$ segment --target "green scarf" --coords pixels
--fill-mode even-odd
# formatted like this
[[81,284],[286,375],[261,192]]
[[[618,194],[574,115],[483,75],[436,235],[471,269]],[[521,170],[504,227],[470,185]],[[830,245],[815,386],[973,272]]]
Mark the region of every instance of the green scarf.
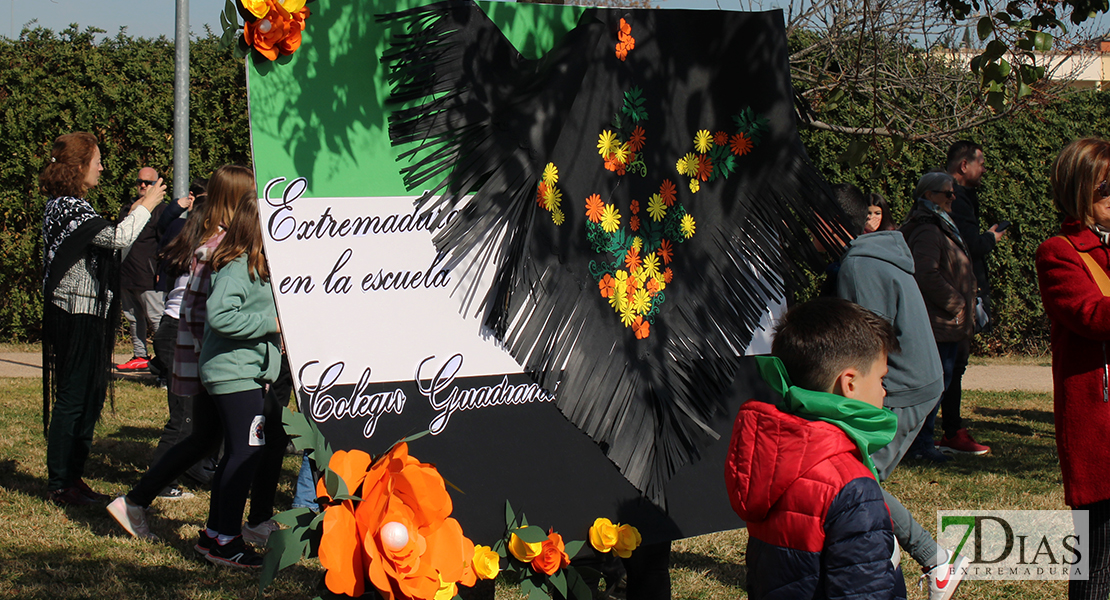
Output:
[[763,379],[786,400],[786,412],[806,419],[825,421],[841,429],[857,445],[864,462],[878,481],[878,475],[870,455],[890,443],[896,433],[897,417],[893,412],[866,403],[830,393],[815,391],[793,386],[781,360],[773,356],[756,356],[756,360]]

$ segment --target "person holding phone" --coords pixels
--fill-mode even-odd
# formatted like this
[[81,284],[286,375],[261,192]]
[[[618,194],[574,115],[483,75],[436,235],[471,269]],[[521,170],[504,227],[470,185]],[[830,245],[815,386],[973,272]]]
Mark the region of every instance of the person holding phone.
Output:
[[[980,207],[978,191],[985,173],[985,155],[981,145],[962,139],[951,145],[947,153],[946,170],[955,180],[953,190],[956,194],[949,214],[966,246],[975,278],[977,304],[974,308],[977,324],[976,332],[989,330],[991,313],[990,294],[991,288],[987,270],[986,258],[1005,234],[1005,228],[998,222],[980,234]],[[989,452],[990,448],[973,440],[963,428],[957,412],[949,416],[942,410],[945,435],[937,444],[938,450],[951,454],[983,455]],[[943,406],[959,406],[962,394],[962,377],[966,369],[970,353],[970,338],[961,345],[953,367],[951,384],[946,387]]]

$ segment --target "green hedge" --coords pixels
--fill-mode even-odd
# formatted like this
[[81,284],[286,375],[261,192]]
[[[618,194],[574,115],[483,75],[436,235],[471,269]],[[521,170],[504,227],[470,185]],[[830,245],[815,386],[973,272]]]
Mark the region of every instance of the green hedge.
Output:
[[[1110,129],[1110,94],[1092,91],[1079,93],[1059,102],[1008,119],[996,121],[959,134],[957,138],[973,140],[985,146],[987,170],[980,189],[982,229],[1004,219],[1014,223],[989,258],[995,326],[991,334],[976,336],[976,352],[982,354],[1018,353],[1041,354],[1047,350],[1049,327],[1039,296],[1033,258],[1039,243],[1057,233],[1061,218],[1052,203],[1048,177],[1049,168],[1060,150],[1074,138],[1099,135]],[[898,223],[910,209],[912,189],[923,172],[943,166],[948,145],[907,144],[874,178],[874,161],[851,168],[838,162],[838,156],[846,150],[849,139],[811,130],[801,133],[812,158],[832,182],[851,182],[868,191],[883,193],[892,203]]]
[[[40,232],[43,197],[37,192],[37,179],[55,136],[75,130],[93,130],[100,140],[106,171],[89,198],[104,215],[116,216],[122,199],[130,194],[136,168],[149,164],[172,179],[172,118],[173,44],[164,38],[149,40],[119,35],[96,43],[94,32],[72,28],[57,34],[41,28],[23,32],[18,40],[0,40],[0,127],[0,328],[0,340],[36,340],[39,335],[41,250]],[[1060,220],[1050,201],[1046,170],[1060,149],[1072,139],[1110,130],[1110,95],[1089,91],[1040,109],[965,132],[958,137],[977,141],[986,147],[988,171],[981,190],[983,229],[1003,218],[1015,224],[990,258],[997,326],[990,335],[977,338],[978,352],[1044,352],[1049,332],[1037,291],[1032,255],[1040,242],[1054,234]],[[243,63],[216,49],[218,40],[212,35],[194,41],[191,48],[191,171],[194,176],[206,174],[223,163],[249,163],[249,138]],[[947,145],[908,144],[877,166],[875,157],[853,168],[837,161],[851,139],[808,129],[801,134],[812,158],[832,182],[847,181],[889,197],[899,220],[909,211],[911,191],[921,173],[942,166]]]
[[[96,30],[80,31],[73,27],[57,34],[44,28],[23,31],[18,40],[0,39],[0,161],[0,299],[0,340],[35,340],[39,337],[41,306],[41,219],[45,199],[38,190],[37,177],[44,167],[54,139],[61,134],[81,130],[93,132],[99,139],[105,168],[99,185],[87,197],[104,216],[115,219],[122,201],[134,192],[133,181],[139,166],[152,166],[167,178],[167,190],[172,190],[174,46],[165,37],[154,40],[119,35],[96,42]],[[225,162],[249,164],[248,130],[244,63],[217,49],[218,39],[211,35],[191,43],[190,175],[205,176]]]

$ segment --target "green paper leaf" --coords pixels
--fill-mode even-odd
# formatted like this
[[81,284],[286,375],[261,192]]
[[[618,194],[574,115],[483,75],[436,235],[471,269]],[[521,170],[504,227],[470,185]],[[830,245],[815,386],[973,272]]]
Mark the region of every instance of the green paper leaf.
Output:
[[566,569],[568,585],[570,593],[568,597],[573,600],[592,600],[593,596],[591,588],[582,577],[578,570],[572,567]]
[[353,498],[350,493],[345,482],[340,475],[333,471],[329,468],[325,468],[323,477],[328,495],[334,499],[340,500]]
[[280,524],[293,527],[307,526],[310,521],[317,515],[307,508],[295,508],[277,514],[272,517],[272,520]]
[[529,594],[527,600],[550,600],[550,598],[546,592],[537,588],[532,590]]
[[526,526],[514,530],[510,533],[515,533],[521,540],[527,543],[538,543],[548,540],[548,535],[542,528],[535,526]]
[[556,571],[555,574],[548,576],[548,580],[564,598],[567,597],[567,583],[565,575],[563,571]]
[[525,577],[520,583],[520,589],[521,593],[530,595],[534,592],[538,590],[538,589],[531,579]]
[[267,545],[269,549],[264,558],[259,581],[259,591],[263,590],[271,584],[276,575],[277,571],[297,563],[301,558],[307,542],[302,540],[298,535],[299,531],[292,529],[283,529],[271,533]]
[[581,550],[585,544],[585,540],[575,540],[565,544],[565,551],[568,556],[573,560]]

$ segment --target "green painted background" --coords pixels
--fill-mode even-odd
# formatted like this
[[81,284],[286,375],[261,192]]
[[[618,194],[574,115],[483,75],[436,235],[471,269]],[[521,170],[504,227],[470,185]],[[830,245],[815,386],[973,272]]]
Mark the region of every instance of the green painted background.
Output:
[[[385,28],[374,20],[376,15],[428,4],[418,0],[319,0],[311,4],[302,46],[294,55],[272,62],[252,56],[247,65],[253,158],[260,188],[273,177],[308,177],[308,197],[409,196],[399,174],[398,149],[391,148],[387,132],[389,84],[378,56],[389,47]],[[536,59],[551,48],[562,35],[574,27],[584,8],[549,5],[485,2],[479,4],[525,57]]]

